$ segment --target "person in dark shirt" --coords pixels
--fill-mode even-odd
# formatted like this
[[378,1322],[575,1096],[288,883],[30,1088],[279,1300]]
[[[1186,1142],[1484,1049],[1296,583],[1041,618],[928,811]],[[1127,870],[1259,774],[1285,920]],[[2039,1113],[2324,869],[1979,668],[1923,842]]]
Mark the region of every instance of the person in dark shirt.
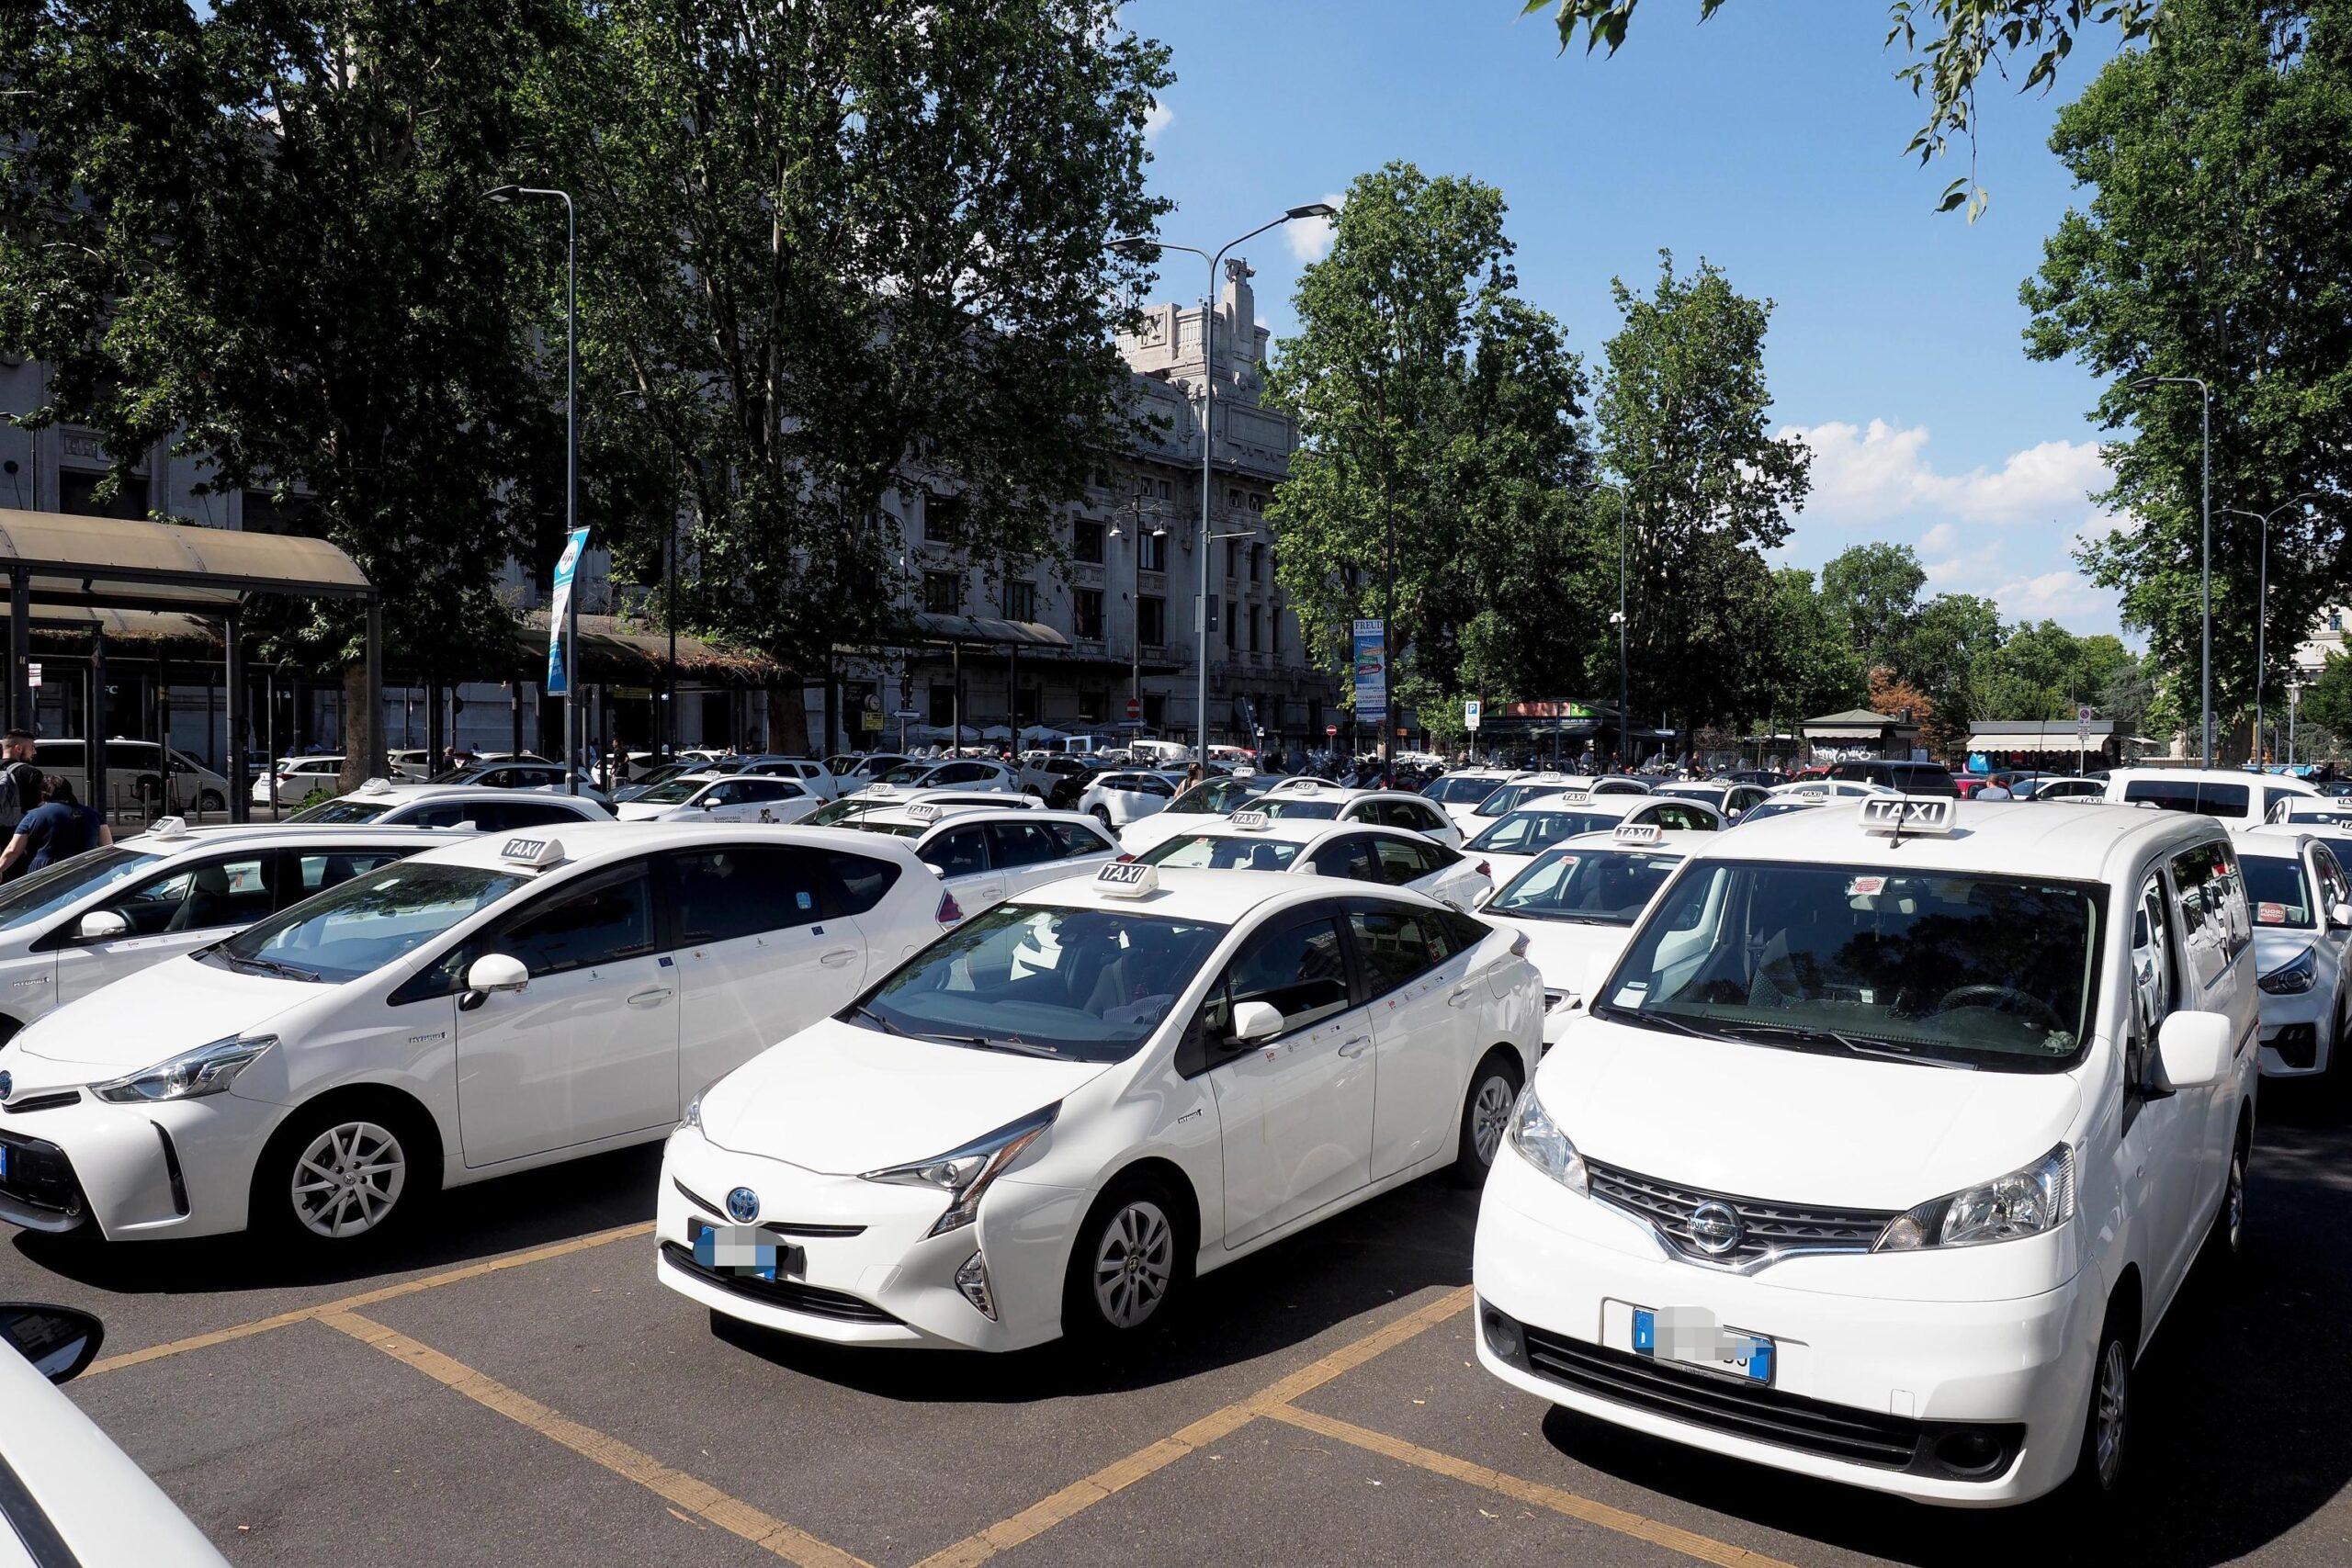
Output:
[[34,872],[112,840],[110,831],[96,810],[80,805],[68,780],[51,774],[44,780],[44,800],[19,821],[5,851],[0,851],[0,876]]

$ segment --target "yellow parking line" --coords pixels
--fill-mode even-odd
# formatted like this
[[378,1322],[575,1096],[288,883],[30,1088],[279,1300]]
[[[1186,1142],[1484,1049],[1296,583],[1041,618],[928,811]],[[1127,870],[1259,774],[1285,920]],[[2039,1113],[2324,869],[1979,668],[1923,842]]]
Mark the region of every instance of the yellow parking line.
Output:
[[1266,1410],[1317,1388],[1465,1309],[1472,1298],[1469,1287],[1464,1287],[1328,1354],[1250,1397],[1222,1407],[1173,1434],[1099,1470],[1026,1509],[927,1557],[915,1568],[973,1568],[1004,1551],[1021,1544],[1204,1446],[1222,1439]]
[[236,1340],[325,1315],[348,1311],[576,1253],[616,1241],[647,1236],[655,1229],[651,1223],[639,1223],[502,1257],[254,1321],[99,1359],[81,1375],[86,1378]]
[[1291,1405],[1272,1405],[1259,1412],[1268,1417],[1435,1473],[1442,1475],[1724,1568],[1792,1568],[1780,1560],[1667,1524],[1541,1483],[1522,1479],[1324,1415]]
[[356,1313],[333,1309],[317,1314],[321,1322],[384,1352],[478,1404],[561,1445],[707,1521],[802,1568],[871,1568],[863,1561],[606,1435],[581,1424],[479,1371]]

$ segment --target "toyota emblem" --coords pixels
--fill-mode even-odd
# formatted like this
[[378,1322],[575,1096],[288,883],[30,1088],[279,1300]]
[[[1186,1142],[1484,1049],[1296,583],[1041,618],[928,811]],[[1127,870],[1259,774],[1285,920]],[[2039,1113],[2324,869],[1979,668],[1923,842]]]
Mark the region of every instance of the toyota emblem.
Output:
[[729,1193],[726,1200],[728,1214],[739,1223],[749,1224],[756,1220],[760,1210],[760,1201],[757,1192],[747,1187],[737,1187]]
[[1739,1214],[1730,1206],[1716,1200],[1700,1203],[1691,1213],[1688,1225],[1693,1246],[1705,1256],[1719,1257],[1735,1250],[1744,1239],[1744,1226]]

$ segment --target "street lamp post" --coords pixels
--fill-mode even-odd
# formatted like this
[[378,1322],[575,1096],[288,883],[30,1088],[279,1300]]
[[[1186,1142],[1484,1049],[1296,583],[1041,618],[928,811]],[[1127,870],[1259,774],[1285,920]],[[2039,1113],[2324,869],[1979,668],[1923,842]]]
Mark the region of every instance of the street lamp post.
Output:
[[1316,202],[1289,209],[1284,214],[1226,243],[1212,254],[1186,245],[1170,244],[1148,235],[1120,236],[1107,243],[1112,250],[1178,250],[1202,257],[1206,265],[1207,288],[1203,298],[1204,389],[1202,420],[1202,461],[1199,572],[1195,608],[1197,760],[1204,770],[1208,761],[1207,617],[1211,496],[1214,485],[1214,329],[1217,267],[1228,251],[1279,225],[1301,219],[1335,217],[1337,209],[1327,203]]
[[1620,767],[1630,764],[1630,696],[1628,648],[1627,542],[1626,535],[1628,498],[1622,486],[1602,480],[1596,487],[1614,494],[1617,500],[1618,525],[1620,550],[1620,604],[1611,622],[1617,626],[1620,648]]
[[2225,513],[2258,521],[2261,528],[2258,575],[2256,642],[2256,676],[2253,742],[2254,761],[2257,768],[2263,764],[2263,717],[2266,667],[2267,531],[2272,520],[2281,513],[2314,498],[2313,492],[2303,492],[2265,514],[2240,508],[2225,508]]
[[2200,377],[2141,377],[2129,384],[2135,390],[2165,384],[2195,385],[2201,395],[2201,502],[2202,534],[2200,577],[2200,768],[2211,766],[2212,728],[2211,668],[2211,386]]
[[[1139,716],[1141,711],[1140,699],[1140,621],[1139,615],[1141,558],[1144,538],[1148,536],[1164,539],[1169,536],[1165,525],[1156,525],[1147,531],[1142,525],[1142,502],[1140,496],[1131,499],[1129,510],[1135,518],[1136,527],[1132,549],[1133,560],[1133,601],[1136,607],[1136,633],[1131,638],[1131,700]],[[1114,523],[1110,533],[1114,538],[1122,536],[1123,530]]]
[[[563,190],[506,185],[487,192],[488,200],[505,206],[526,198],[560,199],[566,214],[566,449],[565,511],[567,540],[575,532],[577,479],[576,211],[571,196]],[[567,687],[564,709],[564,747],[567,792],[576,795],[580,787],[576,712],[580,672],[577,662],[577,626],[579,595],[576,591],[567,599],[565,623],[562,631]],[[674,682],[674,643],[672,666]]]

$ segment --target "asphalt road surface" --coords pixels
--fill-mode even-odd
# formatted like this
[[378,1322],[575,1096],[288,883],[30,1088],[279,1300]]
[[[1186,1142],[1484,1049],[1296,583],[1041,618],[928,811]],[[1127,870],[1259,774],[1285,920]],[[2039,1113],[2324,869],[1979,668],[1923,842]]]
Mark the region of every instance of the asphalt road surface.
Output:
[[350,1272],[323,1273],[233,1242],[106,1248],[16,1234],[0,1242],[0,1298],[71,1302],[107,1320],[106,1355],[73,1395],[238,1564],[2029,1564],[2082,1553],[2137,1566],[2352,1562],[2352,1133],[2313,1100],[2271,1091],[2251,1185],[2250,1252],[2235,1278],[2200,1277],[2164,1326],[2144,1364],[2133,1493],[2091,1525],[2043,1505],[1996,1514],[1935,1512],[1733,1463],[1576,1419],[1500,1385],[1473,1364],[1467,1290],[1476,1197],[1430,1181],[1389,1196],[1200,1281],[1187,1313],[1117,1364],[1053,1347],[1012,1358],[839,1350],[712,1325],[704,1310],[654,1284],[649,1228],[659,1156],[651,1149],[461,1190],[400,1249]]

